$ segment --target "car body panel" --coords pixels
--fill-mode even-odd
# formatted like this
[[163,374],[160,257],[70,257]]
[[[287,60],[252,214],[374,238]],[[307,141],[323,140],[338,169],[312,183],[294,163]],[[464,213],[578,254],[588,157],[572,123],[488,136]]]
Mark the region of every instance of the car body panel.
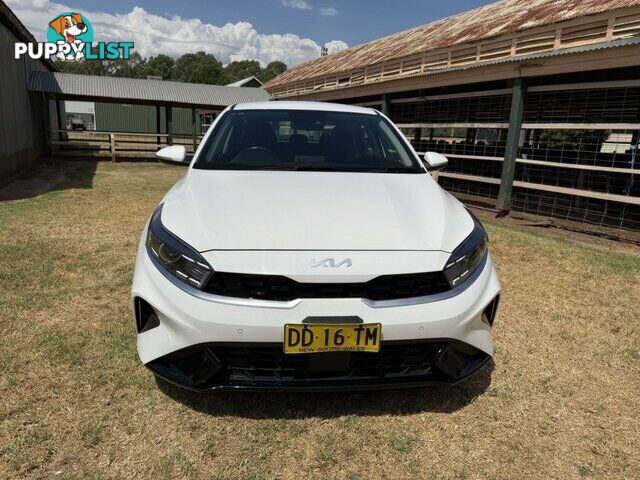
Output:
[[473,222],[461,204],[445,193],[428,174],[400,174],[333,172],[229,171],[195,170],[165,198],[162,216],[163,226],[200,252],[210,250],[357,250],[434,250],[451,251],[473,230]]

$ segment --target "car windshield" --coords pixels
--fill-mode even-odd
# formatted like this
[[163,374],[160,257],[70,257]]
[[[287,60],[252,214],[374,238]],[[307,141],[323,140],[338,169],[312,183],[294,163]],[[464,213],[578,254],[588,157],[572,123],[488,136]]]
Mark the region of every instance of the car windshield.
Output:
[[381,115],[323,111],[293,110],[237,110],[227,113],[209,137],[193,168],[215,170],[275,170],[404,173],[424,173],[415,156],[391,124]]

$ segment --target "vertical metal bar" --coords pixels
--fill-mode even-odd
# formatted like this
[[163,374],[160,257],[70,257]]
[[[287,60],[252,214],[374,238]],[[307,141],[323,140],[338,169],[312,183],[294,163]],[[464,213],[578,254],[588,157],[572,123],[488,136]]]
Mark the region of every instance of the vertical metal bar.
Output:
[[169,146],[173,145],[173,128],[172,109],[172,105],[168,103],[165,107],[165,111],[166,117],[165,115],[166,124],[167,144]]
[[195,154],[196,149],[197,137],[197,128],[196,115],[196,111],[195,107],[192,107],[191,112],[192,131],[193,153]]
[[507,214],[511,208],[512,194],[520,134],[523,120],[524,108],[524,104],[526,93],[526,81],[521,78],[515,78],[513,86],[509,125],[505,148],[505,154],[502,169],[501,183],[496,206],[501,214]]
[[[156,133],[160,134],[161,132],[161,120],[160,109],[160,105],[156,105],[155,109],[156,111]],[[157,144],[157,148],[160,148],[161,144],[161,138],[159,135],[156,139]]]

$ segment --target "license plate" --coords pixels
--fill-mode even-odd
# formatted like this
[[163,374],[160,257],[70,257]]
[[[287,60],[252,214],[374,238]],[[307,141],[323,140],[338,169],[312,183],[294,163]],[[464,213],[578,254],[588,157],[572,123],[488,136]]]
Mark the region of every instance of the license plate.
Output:
[[379,352],[381,340],[381,323],[361,324],[286,324],[284,334],[284,353],[289,354],[298,354],[345,351],[352,352]]

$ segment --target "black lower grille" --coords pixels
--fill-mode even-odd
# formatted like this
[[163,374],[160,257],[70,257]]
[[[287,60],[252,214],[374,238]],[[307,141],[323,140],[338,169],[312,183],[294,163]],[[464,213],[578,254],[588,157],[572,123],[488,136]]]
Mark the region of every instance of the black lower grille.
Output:
[[[349,352],[290,355],[283,353],[282,344],[208,344],[189,348],[189,364],[200,369],[196,372],[183,368],[185,355],[178,351],[147,365],[159,375],[184,386],[199,389],[229,388],[328,389],[372,388],[432,383],[453,383],[475,372],[489,357],[484,353],[466,344],[450,340],[430,341],[409,341],[383,342],[379,353]],[[167,378],[167,372],[173,373],[184,370],[174,378]],[[213,372],[211,378],[205,378],[201,371]],[[192,383],[194,376],[200,379],[199,386]],[[211,368],[210,363],[216,364],[221,368]]]
[[283,301],[287,301],[302,298],[365,298],[371,300],[389,300],[424,296],[444,292],[451,288],[442,272],[433,272],[409,274],[389,275],[381,276],[364,283],[301,283],[284,276],[244,274],[221,272],[216,272],[205,286],[204,291],[218,295],[231,297]]

